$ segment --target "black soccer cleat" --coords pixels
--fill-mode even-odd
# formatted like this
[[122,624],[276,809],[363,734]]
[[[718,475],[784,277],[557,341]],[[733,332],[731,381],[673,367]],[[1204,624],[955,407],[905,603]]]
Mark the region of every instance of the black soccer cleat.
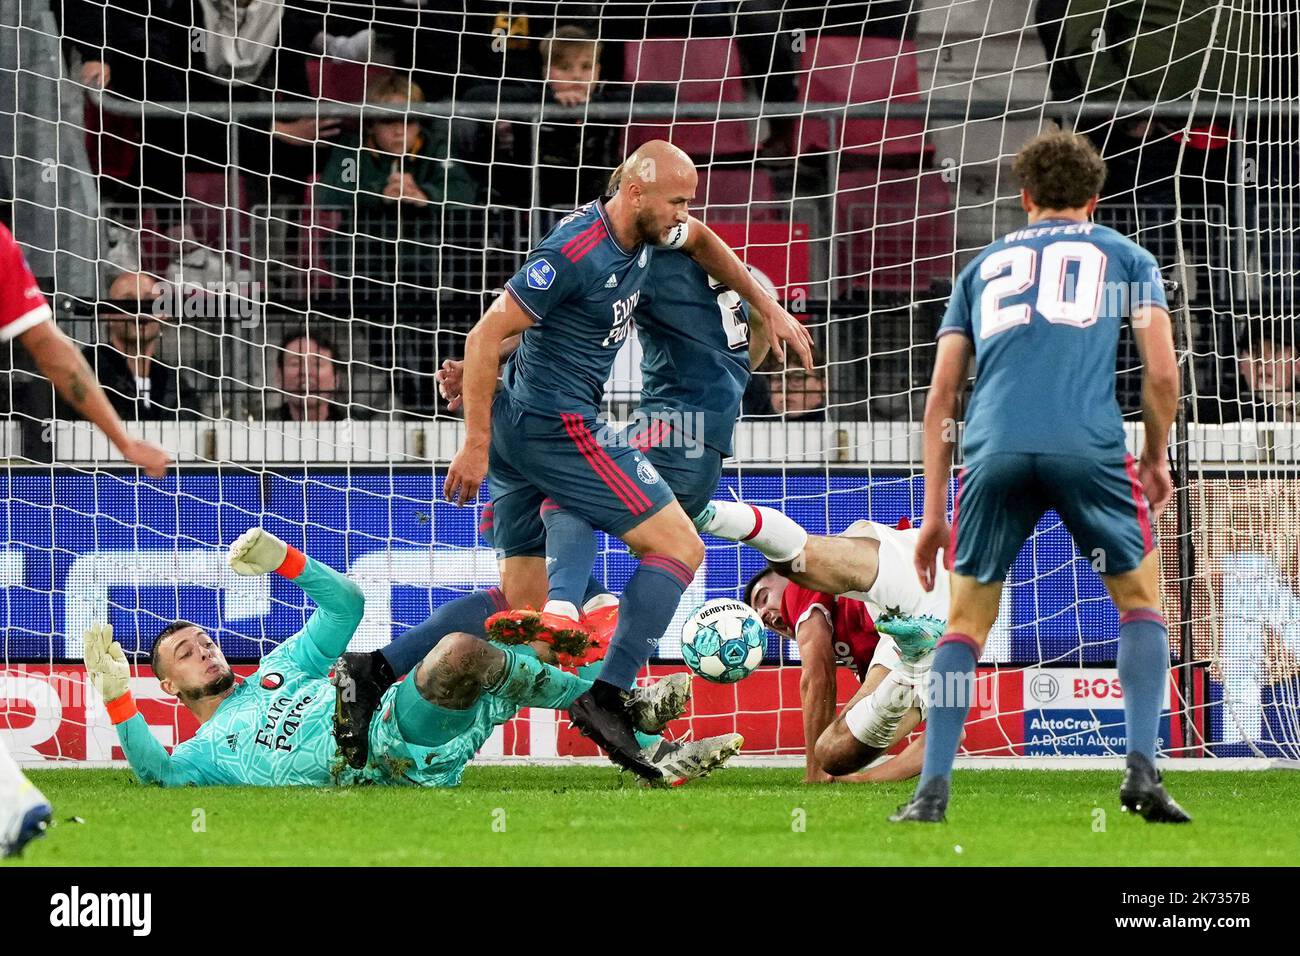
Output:
[[901,807],[889,817],[889,822],[915,822],[938,823],[946,822],[946,808],[949,797],[949,789],[948,780],[941,778],[935,778],[918,788],[911,801]]
[[336,689],[336,701],[334,713],[334,735],[341,752],[350,767],[357,770],[365,769],[368,758],[370,723],[384,692],[391,683],[378,674],[372,653],[345,653],[336,662],[330,678]]
[[596,681],[590,689],[574,700],[569,709],[570,722],[585,736],[593,740],[605,753],[610,760],[622,769],[631,771],[648,782],[657,783],[663,780],[663,773],[647,760],[636,740],[631,715],[627,707],[630,695],[603,681]]
[[1120,793],[1121,804],[1124,811],[1139,814],[1149,823],[1186,823],[1192,821],[1192,817],[1166,792],[1161,783],[1161,776],[1150,759],[1139,753],[1129,753],[1126,759],[1126,770]]

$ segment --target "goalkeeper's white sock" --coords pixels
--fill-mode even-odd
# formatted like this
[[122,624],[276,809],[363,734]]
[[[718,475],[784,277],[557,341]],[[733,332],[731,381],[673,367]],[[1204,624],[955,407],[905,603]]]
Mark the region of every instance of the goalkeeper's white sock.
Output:
[[907,675],[891,670],[872,694],[858,701],[845,715],[845,723],[854,737],[866,745],[880,749],[889,746],[899,722],[913,703],[915,695],[915,687]]
[[774,562],[792,562],[803,552],[808,536],[807,532],[789,517],[771,508],[751,505],[743,502],[715,501],[711,503],[713,513],[699,530],[727,539],[744,543],[754,548]]

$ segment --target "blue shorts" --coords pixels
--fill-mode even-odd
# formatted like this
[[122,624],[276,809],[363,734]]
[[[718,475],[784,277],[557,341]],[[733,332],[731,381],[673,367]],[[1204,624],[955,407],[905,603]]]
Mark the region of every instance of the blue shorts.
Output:
[[498,392],[492,409],[493,423],[488,476],[493,509],[493,536],[498,558],[545,554],[545,531],[540,514],[540,506],[547,497],[600,530],[620,537],[675,500],[671,489],[642,451],[629,445],[621,433],[592,418],[577,414],[543,414],[522,408],[504,391]]
[[685,445],[674,435],[671,421],[652,417],[630,424],[624,431],[626,443],[643,451],[654,467],[668,483],[687,516],[694,519],[716,494],[722,471],[723,459],[720,452],[696,442]]
[[1137,475],[1134,459],[1122,449],[1102,459],[1046,454],[998,453],[985,455],[960,472],[952,525],[952,539],[948,553],[949,569],[984,583],[1002,581],[1045,510],[1054,509],[1070,532],[1081,554],[1106,576],[1133,571],[1156,546],[1150,508]]

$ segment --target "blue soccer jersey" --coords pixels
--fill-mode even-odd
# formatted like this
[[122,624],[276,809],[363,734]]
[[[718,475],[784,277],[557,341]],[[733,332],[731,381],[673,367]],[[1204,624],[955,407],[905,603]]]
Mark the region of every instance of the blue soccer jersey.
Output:
[[508,293],[534,321],[508,363],[504,375],[504,387],[517,405],[538,412],[595,414],[615,356],[631,331],[633,319],[655,250],[646,242],[625,250],[614,237],[601,199],[584,205],[561,220],[528,257],[524,265],[505,285]]
[[1151,305],[1168,308],[1157,264],[1147,251],[1108,227],[1052,218],[1015,231],[986,247],[959,275],[938,335],[963,334],[972,340],[976,361],[975,385],[967,413],[963,450],[967,464],[988,453],[1048,453],[1093,457],[1124,449],[1122,418],[1115,394],[1116,364],[1120,325],[1136,308]]
[[[725,456],[731,454],[734,429],[750,374],[749,353],[748,305],[733,291],[712,278],[690,256],[679,252],[664,252],[655,257],[635,317],[643,353],[642,367],[643,383],[641,407],[649,414],[662,409],[682,416],[684,427],[692,429],[691,437]],[[703,434],[695,433],[695,422],[703,423]]]

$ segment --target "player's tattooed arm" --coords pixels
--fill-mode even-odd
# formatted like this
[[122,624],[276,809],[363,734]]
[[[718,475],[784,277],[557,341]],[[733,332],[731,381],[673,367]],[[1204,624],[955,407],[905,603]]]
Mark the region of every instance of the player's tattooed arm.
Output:
[[171,461],[170,455],[162,448],[152,443],[134,438],[127,433],[125,426],[98,383],[85,358],[72,340],[52,321],[43,321],[22,333],[18,338],[32,356],[38,368],[79,415],[97,425],[128,460],[140,467],[151,477],[162,477]]
[[473,501],[486,477],[491,436],[491,405],[496,386],[503,341],[520,334],[535,323],[509,292],[501,294],[468,335],[463,366],[462,397],[466,430],[461,447],[448,470],[444,486],[444,496],[447,501],[460,505]]
[[781,358],[785,359],[785,348],[789,346],[803,367],[811,371],[814,367],[811,334],[765,290],[731,248],[707,226],[691,216],[689,233],[682,250],[688,254],[713,278],[739,294],[750,306],[750,332],[762,330],[771,349]]

